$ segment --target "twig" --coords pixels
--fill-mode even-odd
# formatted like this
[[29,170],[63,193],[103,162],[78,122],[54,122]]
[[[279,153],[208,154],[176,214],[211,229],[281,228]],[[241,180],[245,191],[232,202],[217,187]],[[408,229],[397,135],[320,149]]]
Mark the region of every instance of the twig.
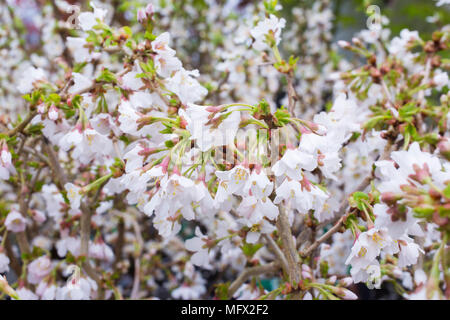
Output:
[[139,225],[136,220],[137,219],[131,219],[135,234],[138,245],[139,246],[135,249],[134,258],[134,278],[133,285],[130,297],[132,299],[136,299],[139,297],[140,277],[140,258],[144,244],[144,243]]
[[68,181],[68,180],[65,174],[60,165],[56,155],[52,147],[47,140],[47,139],[44,138],[43,143],[42,145],[45,152],[47,153],[48,157],[48,162],[50,166],[56,181],[56,184],[60,190],[64,190],[64,186]]
[[[431,72],[431,58],[429,57],[427,57],[425,70],[425,74],[423,79],[421,83],[421,85],[426,85],[429,80],[430,70]],[[420,89],[418,97],[420,104],[421,107],[423,107],[426,101],[425,96],[425,89],[421,90]]]
[[279,260],[284,272],[288,275],[289,275],[289,268],[288,263],[285,256],[279,247],[270,235],[264,234],[264,238],[266,239],[268,245],[272,251]]
[[280,267],[280,265],[276,262],[272,262],[268,264],[261,266],[252,267],[244,270],[233,283],[229,286],[228,291],[228,295],[230,299],[234,294],[249,277],[257,276],[262,274],[269,273],[273,273],[277,271]]
[[[98,275],[89,262],[89,247],[90,233],[91,215],[92,213],[91,206],[87,206],[85,202],[81,202],[80,206],[82,213],[80,220],[81,238],[80,255],[85,257],[85,260],[82,265],[87,274],[97,283],[99,292],[99,298],[102,299],[104,294],[101,277]],[[50,164],[56,183],[56,184],[60,191],[64,191],[64,186],[68,181],[67,177],[64,172],[59,163],[57,156],[49,142],[44,137],[43,146],[48,155]]]
[[305,257],[309,256],[319,245],[327,240],[335,233],[340,230],[341,227],[350,214],[350,212],[348,212],[339,219],[336,224],[318,239],[309,247],[304,251],[300,254],[304,257]]
[[33,111],[29,113],[28,113],[27,117],[16,127],[6,132],[6,135],[9,137],[13,136],[20,132],[22,132],[33,118],[37,115],[37,111]]
[[31,154],[35,157],[42,161],[43,162],[49,167],[51,167],[49,160],[43,155],[42,154],[37,152],[31,148],[26,146],[24,146],[22,150]]
[[19,261],[15,255],[11,244],[10,238],[12,235],[12,233],[8,233],[5,242],[5,247],[7,255],[10,259],[10,265],[17,277],[17,278],[20,277],[22,270],[21,265]]
[[114,270],[118,270],[117,269],[118,264],[122,257],[122,254],[125,241],[125,228],[124,219],[123,217],[119,217],[119,221],[117,226],[118,234],[117,239],[115,245],[115,260],[113,266],[114,266]]
[[297,93],[293,84],[294,76],[293,71],[290,71],[287,75],[287,84],[288,104],[288,110],[291,115],[294,115],[294,110],[296,102],[299,100]]
[[127,215],[124,213],[117,210],[114,210],[111,212],[123,220],[126,219],[130,221],[133,227],[136,238],[137,243],[137,247],[134,253],[134,276],[133,285],[130,297],[130,299],[139,299],[140,275],[141,272],[140,267],[140,259],[144,245],[144,240],[142,236],[140,227],[135,217],[138,216],[139,213],[135,207],[131,207],[127,209],[134,212],[130,215]]

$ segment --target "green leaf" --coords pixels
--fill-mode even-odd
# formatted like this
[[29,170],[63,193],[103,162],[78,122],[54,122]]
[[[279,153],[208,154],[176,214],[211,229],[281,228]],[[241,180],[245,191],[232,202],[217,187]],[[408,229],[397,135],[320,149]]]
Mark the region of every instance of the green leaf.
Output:
[[61,98],[57,93],[53,93],[51,94],[46,98],[46,102],[57,104],[59,104],[59,103],[61,99]]
[[360,210],[364,210],[364,205],[365,205],[363,200],[369,200],[369,197],[366,193],[357,191],[359,192],[356,192],[352,194],[352,195],[349,199],[349,203],[351,207],[355,207],[359,209]]
[[73,72],[80,73],[87,64],[87,62],[83,62],[81,63],[77,63],[73,68]]
[[165,140],[165,146],[168,148],[170,148],[174,147],[175,143],[171,140],[167,140],[166,142]]
[[449,183],[443,191],[443,193],[445,197],[450,199],[450,185]]
[[417,114],[420,110],[420,108],[416,107],[416,104],[414,103],[408,103],[400,108],[398,111],[399,111],[399,116],[400,120],[407,121],[413,120],[412,119],[412,117]]
[[132,31],[130,27],[129,26],[125,26],[122,28],[125,33],[131,37],[132,35]]
[[245,244],[241,246],[241,248],[244,254],[245,255],[249,258],[253,257],[253,255],[264,245],[260,243],[253,244],[247,243],[243,243]]
[[230,284],[230,282],[225,282],[227,283],[224,283],[216,285],[215,294],[218,299],[223,300],[227,300],[229,299],[228,295],[228,291]]
[[289,121],[291,117],[289,112],[285,109],[284,108],[280,108],[279,110],[278,108],[274,115],[276,121],[276,125],[281,127],[284,126],[289,123]]
[[103,69],[101,73],[96,79],[97,82],[103,82],[112,83],[116,83],[117,81],[116,77],[112,72],[105,68],[106,69]]
[[429,218],[435,212],[435,208],[431,207],[417,207],[413,209],[414,213],[415,213],[414,216],[418,218]]

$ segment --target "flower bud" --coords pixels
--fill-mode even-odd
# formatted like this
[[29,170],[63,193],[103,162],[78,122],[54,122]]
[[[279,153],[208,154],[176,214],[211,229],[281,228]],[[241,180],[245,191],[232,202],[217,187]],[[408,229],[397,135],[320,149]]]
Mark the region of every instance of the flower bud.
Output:
[[442,138],[440,142],[437,145],[439,151],[441,155],[445,157],[446,159],[450,161],[450,141],[446,138]]
[[142,9],[138,9],[137,14],[137,19],[139,23],[143,23],[147,18],[146,12],[141,8]]
[[356,300],[359,298],[353,292],[345,288],[337,287],[331,287],[331,291],[338,296],[344,299],[345,300]]
[[341,40],[340,39],[337,43],[341,48],[346,49],[350,48],[351,46],[351,44],[349,42]]
[[401,196],[396,194],[392,192],[385,192],[381,194],[381,201],[389,205],[394,205],[397,201],[401,199]]
[[148,16],[150,16],[154,14],[154,7],[152,3],[149,3],[146,7],[145,11]]
[[364,46],[363,45],[363,44],[359,38],[353,37],[352,39],[352,43],[357,46],[360,47]]
[[154,9],[153,4],[148,4],[145,9],[142,8],[138,9],[137,14],[137,20],[141,23],[145,22],[152,17],[154,13]]
[[326,282],[332,285],[333,285],[335,284],[337,280],[337,276],[335,275],[331,276],[329,279],[328,278]]
[[5,277],[1,275],[0,276],[0,292],[4,292],[5,293],[11,297],[17,300],[19,299],[19,297],[15,290],[9,285]]
[[341,288],[342,292],[341,297],[346,300],[357,300],[358,298],[356,294],[355,294],[351,291],[347,289],[343,288]]
[[413,174],[409,175],[410,178],[422,184],[425,184],[427,180],[431,178],[429,168],[427,164],[428,163],[424,163],[422,168],[418,165],[417,164],[413,164],[413,169],[415,172],[415,174]]
[[311,274],[305,271],[302,271],[302,278],[305,279],[312,279],[312,278]]
[[206,111],[213,113],[215,113],[220,112],[223,108],[224,107],[216,106],[208,106],[206,109]]

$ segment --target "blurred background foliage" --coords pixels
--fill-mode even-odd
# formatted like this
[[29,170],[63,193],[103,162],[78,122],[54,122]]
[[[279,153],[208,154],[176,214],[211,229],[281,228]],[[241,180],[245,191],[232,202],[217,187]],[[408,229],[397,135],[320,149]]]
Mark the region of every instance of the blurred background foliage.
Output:
[[[370,5],[376,5],[380,7],[381,13],[387,17],[390,21],[389,26],[392,31],[391,36],[398,35],[402,29],[418,30],[423,39],[429,39],[432,33],[436,28],[436,24],[443,25],[450,23],[450,11],[444,6],[436,7],[437,0],[380,0],[376,1],[358,0],[332,0],[331,2],[336,20],[335,35],[343,35],[347,37],[335,39],[337,40],[349,40],[354,33],[366,27],[367,16],[365,12],[366,8]],[[300,5],[310,6],[315,2],[312,0],[280,0],[279,2],[283,7],[283,17],[292,18],[290,14],[293,8]],[[427,18],[435,15],[438,17],[438,23],[433,23],[427,22]]]

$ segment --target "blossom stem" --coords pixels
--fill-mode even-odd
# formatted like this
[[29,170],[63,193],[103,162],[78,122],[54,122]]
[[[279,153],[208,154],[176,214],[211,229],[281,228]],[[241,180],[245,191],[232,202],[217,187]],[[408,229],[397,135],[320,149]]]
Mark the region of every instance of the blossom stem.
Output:
[[241,109],[238,111],[255,111],[255,107],[251,105],[243,103],[234,103],[230,104],[227,104],[223,106],[224,110],[232,107],[239,106],[246,107],[245,109]]
[[277,63],[280,63],[282,60],[282,58],[278,48],[277,45],[273,45],[272,47],[274,55],[277,61]]
[[99,187],[113,176],[113,173],[110,173],[110,174],[103,176],[86,186],[81,189],[82,194],[83,193],[87,193]]

